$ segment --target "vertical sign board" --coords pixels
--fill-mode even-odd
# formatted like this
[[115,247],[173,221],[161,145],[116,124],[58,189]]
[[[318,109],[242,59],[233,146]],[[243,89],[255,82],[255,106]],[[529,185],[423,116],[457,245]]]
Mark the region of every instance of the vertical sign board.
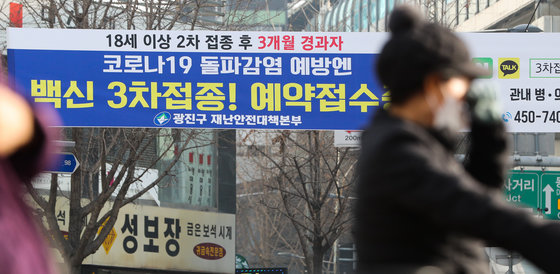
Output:
[[548,209],[543,213],[545,218],[552,219],[560,220],[560,172],[553,173],[546,173],[542,175],[541,179],[541,183],[542,193],[541,191],[542,199],[542,204],[543,208]]
[[23,9],[23,5],[18,3],[12,2],[11,1],[9,5],[10,9],[9,14],[10,23],[10,27],[22,28]]

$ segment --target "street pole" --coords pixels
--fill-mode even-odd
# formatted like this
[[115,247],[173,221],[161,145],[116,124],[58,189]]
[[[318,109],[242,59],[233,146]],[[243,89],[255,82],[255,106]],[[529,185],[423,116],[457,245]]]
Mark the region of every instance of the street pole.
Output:
[[[338,252],[338,248],[339,238],[337,237],[334,242],[333,247],[334,256],[333,257],[333,272],[334,274],[338,274],[338,261],[339,257]],[[339,198],[341,197],[336,197],[335,206],[334,211],[335,209],[335,219],[339,212]],[[338,146],[336,149],[336,165],[337,167],[340,163],[340,154]],[[335,174],[335,183],[338,189],[338,171],[337,169],[337,174]]]
[[510,251],[508,251],[508,258],[509,268],[507,272],[505,273],[508,274],[515,274],[513,270],[513,259],[512,252]]
[[508,250],[507,255],[496,255],[495,258],[497,260],[503,259],[507,259],[508,261],[508,271],[504,274],[515,274],[514,270],[513,272],[514,259],[518,259],[522,258],[517,254],[515,254],[510,250]]
[[509,251],[508,254],[509,268],[507,272],[505,273],[508,274],[515,274],[515,272],[513,272],[513,259],[511,255],[511,251]]

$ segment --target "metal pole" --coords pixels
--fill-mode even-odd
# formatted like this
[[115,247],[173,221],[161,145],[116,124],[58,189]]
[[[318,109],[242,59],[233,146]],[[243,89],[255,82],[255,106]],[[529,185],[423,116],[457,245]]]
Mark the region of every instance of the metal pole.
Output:
[[505,273],[508,274],[515,274],[513,270],[513,259],[512,252],[510,251],[508,251],[508,256],[509,268],[507,272]]
[[[556,156],[526,156],[514,155],[509,157],[510,164],[514,166],[514,167],[523,166],[546,167],[560,167],[560,157]],[[465,156],[461,154],[456,156],[456,160],[463,161]]]
[[353,261],[354,259],[353,266],[353,270],[356,271],[357,269],[357,252],[355,244],[353,244]]

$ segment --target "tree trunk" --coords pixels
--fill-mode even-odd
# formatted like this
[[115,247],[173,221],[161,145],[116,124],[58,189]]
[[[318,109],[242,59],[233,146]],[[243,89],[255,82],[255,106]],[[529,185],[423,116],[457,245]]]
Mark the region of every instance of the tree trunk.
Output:
[[71,269],[71,274],[81,274],[81,263],[77,263],[79,264],[72,264]]
[[323,253],[322,251],[321,244],[322,243],[313,243],[313,259],[312,257],[313,263],[313,274],[322,274]]

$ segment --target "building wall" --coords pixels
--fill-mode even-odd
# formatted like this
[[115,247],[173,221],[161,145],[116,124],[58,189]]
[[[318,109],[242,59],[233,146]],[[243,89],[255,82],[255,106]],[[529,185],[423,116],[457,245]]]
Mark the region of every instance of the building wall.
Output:
[[[494,3],[487,8],[461,23],[454,29],[457,31],[477,31],[489,29],[500,22],[506,20],[513,15],[527,7],[534,7],[534,0],[503,0]],[[524,22],[526,24],[528,20]],[[509,27],[516,26],[514,25]]]
[[[491,29],[509,29],[521,24],[528,24],[535,9],[536,1],[532,0],[342,0],[331,6],[323,6],[318,14],[310,20],[305,29],[306,31],[367,32],[380,32],[387,31],[387,20],[388,16],[395,6],[404,3],[416,6],[424,13],[428,20],[439,23],[457,31],[466,32],[480,31]],[[554,0],[541,3],[532,24],[546,31],[555,31],[560,29],[560,0]]]

